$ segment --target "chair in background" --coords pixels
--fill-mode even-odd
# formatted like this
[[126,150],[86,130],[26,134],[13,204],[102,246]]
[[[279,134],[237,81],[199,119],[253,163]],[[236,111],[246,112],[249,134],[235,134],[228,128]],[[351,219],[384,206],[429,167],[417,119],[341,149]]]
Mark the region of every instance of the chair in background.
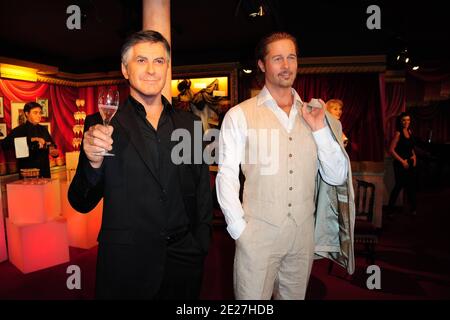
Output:
[[[355,254],[359,252],[358,248],[362,246],[365,250],[362,252],[366,257],[368,263],[373,264],[375,263],[375,247],[378,242],[378,231],[373,222],[375,195],[375,185],[369,182],[357,179],[357,183],[355,197],[355,227],[354,232]],[[330,261],[328,268],[328,274],[331,274],[334,262]]]
[[357,253],[357,245],[363,246],[365,249],[364,253],[367,257],[367,262],[373,264],[375,263],[375,247],[378,242],[378,231],[373,222],[373,218],[375,194],[375,185],[369,182],[357,179],[357,184],[355,198],[355,228],[354,232],[355,250]]

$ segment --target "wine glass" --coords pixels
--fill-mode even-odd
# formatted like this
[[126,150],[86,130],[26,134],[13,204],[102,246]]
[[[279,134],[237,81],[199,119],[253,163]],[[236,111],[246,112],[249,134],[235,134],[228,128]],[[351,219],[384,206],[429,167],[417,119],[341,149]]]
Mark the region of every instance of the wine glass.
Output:
[[[104,89],[100,91],[98,98],[98,108],[102,117],[104,126],[108,126],[112,118],[115,114],[118,109],[119,103],[119,91],[112,88],[107,88],[109,89]],[[107,156],[114,156],[113,152],[107,152],[105,149],[100,155]]]

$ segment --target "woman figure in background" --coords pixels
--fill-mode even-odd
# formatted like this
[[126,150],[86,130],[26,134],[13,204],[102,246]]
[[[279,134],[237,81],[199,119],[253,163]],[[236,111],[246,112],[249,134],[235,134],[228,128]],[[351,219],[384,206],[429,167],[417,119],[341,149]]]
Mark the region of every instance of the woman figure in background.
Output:
[[416,200],[415,169],[417,161],[414,149],[414,143],[411,130],[410,129],[411,118],[409,114],[404,112],[398,116],[396,126],[396,131],[390,145],[390,153],[394,159],[393,163],[395,179],[395,185],[390,195],[389,204],[389,213],[392,217],[395,203],[401,190],[405,189],[410,207],[411,214],[416,215]]
[[[331,99],[326,102],[327,111],[331,114],[337,119],[340,120],[340,118],[342,114],[344,105],[342,101],[343,100],[335,99]],[[344,147],[347,147],[349,139],[344,135],[344,132],[342,138]]]

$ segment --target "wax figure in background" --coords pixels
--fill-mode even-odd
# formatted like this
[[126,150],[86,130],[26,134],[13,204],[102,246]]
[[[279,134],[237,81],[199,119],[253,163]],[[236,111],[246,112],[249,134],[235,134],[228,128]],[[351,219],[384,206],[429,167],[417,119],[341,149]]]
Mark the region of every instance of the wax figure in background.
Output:
[[[227,223],[227,230],[236,243],[234,266],[234,290],[236,299],[270,299],[272,295],[276,299],[304,299],[315,252],[319,256],[332,258],[352,272],[354,268],[353,243],[354,207],[349,161],[342,144],[342,132],[340,123],[325,111],[325,103],[321,101],[318,108],[309,108],[300,98],[292,86],[297,73],[297,45],[294,37],[286,33],[275,33],[262,39],[256,50],[256,56],[259,68],[264,73],[265,85],[258,95],[232,108],[225,116],[221,129],[219,145],[219,170],[216,182],[218,198]],[[242,205],[239,200],[239,165],[245,178]],[[269,150],[270,160],[261,156],[261,150]],[[279,137],[275,141],[271,141],[269,130]],[[270,137],[260,140],[260,134]],[[272,166],[277,170],[265,170]]]
[[[101,119],[98,113],[86,118],[84,138],[77,171],[69,190],[69,202],[79,212],[89,212],[103,198],[103,214],[101,230],[98,237],[99,245],[97,262],[96,297],[102,299],[197,299],[200,293],[204,259],[207,253],[211,235],[210,222],[212,217],[209,169],[206,163],[194,164],[192,151],[191,164],[176,165],[171,158],[171,150],[178,142],[171,141],[171,133],[178,128],[188,130],[193,140],[203,138],[194,136],[194,121],[201,121],[191,113],[175,110],[161,93],[165,83],[170,56],[170,46],[166,39],[156,31],[146,30],[131,35],[122,47],[122,72],[130,86],[130,95],[124,104],[120,106],[109,127],[99,125]],[[104,157],[98,154],[111,148],[116,156]]]
[[[339,121],[341,117],[343,112],[344,105],[341,99],[331,99],[327,101],[326,106],[328,112],[332,115]],[[347,147],[349,141],[343,132],[342,136],[344,147]]]
[[417,160],[414,148],[414,141],[410,127],[411,118],[409,113],[403,112],[398,117],[396,123],[396,130],[390,144],[390,152],[394,160],[393,164],[395,179],[395,184],[393,189],[390,194],[388,212],[389,216],[392,217],[394,211],[394,207],[399,194],[403,188],[406,192],[410,208],[409,209],[412,215],[416,215],[416,168]]
[[29,151],[29,157],[21,158],[17,159],[19,169],[32,168],[40,168],[40,177],[51,178],[50,169],[49,154],[54,157],[58,156],[59,152],[55,144],[46,127],[39,124],[42,117],[42,106],[35,102],[29,102],[24,105],[23,110],[26,118],[26,122],[13,129],[9,135],[2,141],[2,146],[4,150],[13,149],[15,148],[14,138],[26,137]]

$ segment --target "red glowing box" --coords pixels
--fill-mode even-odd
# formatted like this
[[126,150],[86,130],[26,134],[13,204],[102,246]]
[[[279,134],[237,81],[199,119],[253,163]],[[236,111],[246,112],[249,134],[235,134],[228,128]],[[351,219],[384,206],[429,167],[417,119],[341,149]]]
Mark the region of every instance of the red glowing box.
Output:
[[85,249],[89,249],[97,245],[97,238],[100,228],[102,217],[103,201],[101,200],[93,210],[86,214],[82,214],[71,207],[67,199],[68,183],[66,182],[61,182],[61,195],[62,193],[61,202],[62,214],[67,220],[68,237],[70,246]]
[[24,223],[41,223],[57,217],[61,214],[60,191],[60,183],[58,179],[40,179],[34,182],[32,182],[25,180],[20,180],[7,184],[7,190],[8,212],[9,218],[12,222],[21,224]]
[[0,262],[7,260],[8,255],[7,257],[6,243],[5,232],[4,221],[2,213],[0,211]]
[[6,219],[9,259],[11,263],[24,273],[28,273],[57,265],[69,261],[69,249],[66,222],[66,218],[60,217],[43,223],[35,224],[20,224],[14,223],[8,218]]

